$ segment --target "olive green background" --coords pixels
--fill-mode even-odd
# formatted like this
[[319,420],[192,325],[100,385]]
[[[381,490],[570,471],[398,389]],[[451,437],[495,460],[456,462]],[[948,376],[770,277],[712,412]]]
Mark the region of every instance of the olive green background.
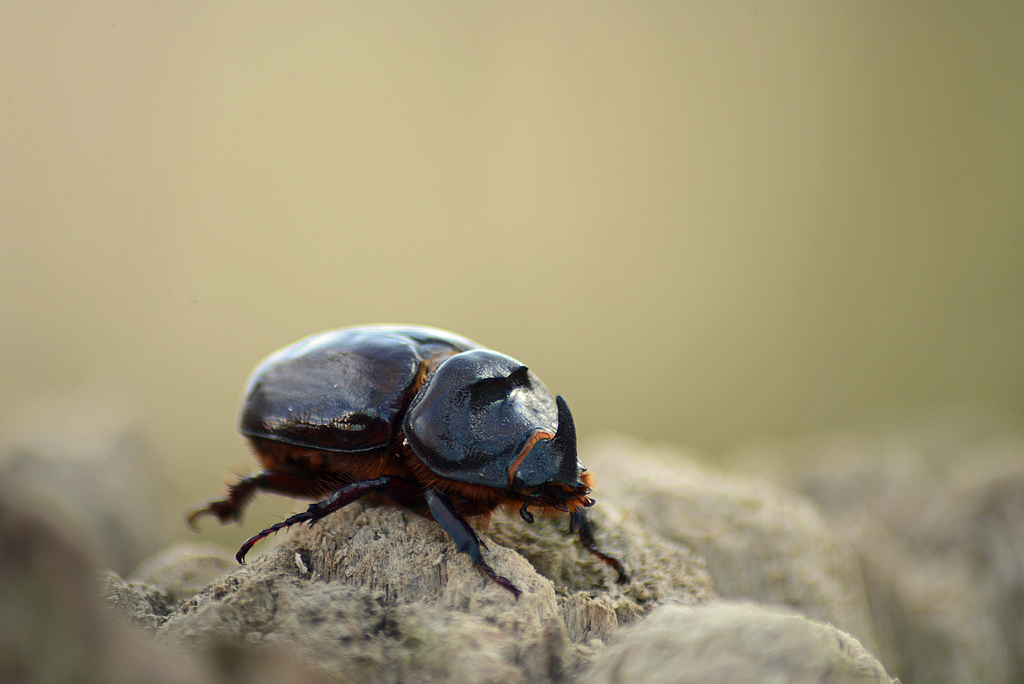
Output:
[[609,428],[718,453],[752,440],[966,405],[1021,426],[1024,401],[1024,2],[903,2],[253,2],[5,2],[0,5],[0,424],[5,445],[51,439],[84,447],[120,424],[136,424],[190,497],[214,492],[229,467],[251,465],[235,428],[237,402],[249,370],[272,350],[315,331],[366,322],[411,322],[448,328],[518,358],[568,399],[584,437]]

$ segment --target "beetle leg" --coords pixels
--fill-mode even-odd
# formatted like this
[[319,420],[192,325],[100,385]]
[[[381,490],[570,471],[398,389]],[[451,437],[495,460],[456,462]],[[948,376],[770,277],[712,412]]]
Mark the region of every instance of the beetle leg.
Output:
[[433,488],[427,488],[424,492],[424,497],[431,513],[436,522],[447,532],[454,542],[459,552],[467,553],[476,567],[482,572],[498,584],[511,592],[517,599],[521,593],[508,579],[497,574],[483,559],[480,550],[481,542],[473,530],[458,512],[445,494]]
[[244,542],[236,555],[236,559],[240,564],[244,564],[244,558],[255,543],[281,530],[302,522],[308,522],[311,526],[318,520],[371,493],[382,493],[395,478],[388,476],[383,476],[370,480],[364,480],[355,482],[342,487],[324,500],[310,504],[306,511],[296,514],[257,533]]
[[529,502],[525,502],[518,511],[523,520],[528,524],[532,524],[535,518],[532,513],[528,511]]
[[198,520],[205,515],[215,515],[222,524],[240,521],[243,511],[257,491],[266,491],[295,496],[314,496],[322,490],[322,484],[311,478],[282,472],[268,471],[243,478],[229,488],[227,498],[223,500],[210,502],[201,508],[194,509],[186,516],[187,523],[193,530],[198,528]]
[[629,575],[623,563],[617,559],[601,551],[598,547],[594,536],[593,525],[583,509],[577,509],[570,517],[570,532],[576,527],[581,542],[588,551],[614,569],[618,574],[617,583],[624,584],[629,581]]

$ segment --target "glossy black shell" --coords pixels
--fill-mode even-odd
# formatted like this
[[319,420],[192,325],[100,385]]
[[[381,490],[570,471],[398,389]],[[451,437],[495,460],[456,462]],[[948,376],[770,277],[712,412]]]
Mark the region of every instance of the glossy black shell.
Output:
[[[365,452],[390,448],[401,432],[418,458],[437,476],[454,481],[509,488],[510,468],[537,431],[554,435],[558,427],[558,409],[548,390],[522,363],[444,330],[408,326],[369,326],[343,329],[312,336],[275,352],[258,366],[248,382],[239,427],[244,435],[337,454]],[[537,448],[535,457],[552,463],[540,465],[540,472],[563,473],[564,485],[579,486],[581,469],[573,447],[571,456]],[[417,391],[416,385],[426,370],[430,373]]]

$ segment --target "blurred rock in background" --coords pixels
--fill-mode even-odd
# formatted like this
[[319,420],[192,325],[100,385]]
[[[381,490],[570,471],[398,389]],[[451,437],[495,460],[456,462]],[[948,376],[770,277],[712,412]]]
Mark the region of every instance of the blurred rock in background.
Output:
[[142,560],[167,544],[172,531],[169,504],[173,496],[156,456],[139,433],[128,426],[120,426],[99,438],[75,440],[75,432],[51,431],[45,440],[9,445],[0,455],[0,488],[8,499],[17,501],[23,506],[42,512],[91,555],[97,565],[126,575]]
[[816,622],[799,615],[754,604],[719,601],[696,607],[665,606],[656,610],[642,623],[627,631],[599,656],[582,679],[590,684],[706,684],[710,682],[743,682],[747,684],[822,684],[888,684],[892,681],[878,661],[854,638],[830,625]]
[[879,644],[879,658],[906,684],[922,682],[998,684],[1024,681],[1024,437],[977,413],[948,413],[926,421],[841,434],[820,435],[796,442],[746,449],[729,459],[734,469],[760,473],[805,494],[815,502],[823,517],[856,551],[863,573]]
[[[257,653],[223,641],[211,641],[191,654],[154,645],[151,634],[171,611],[171,598],[161,590],[135,582],[128,584],[113,573],[105,573],[98,579],[94,557],[100,556],[130,561],[133,554],[151,544],[130,542],[126,550],[117,546],[130,536],[89,531],[97,511],[100,519],[109,514],[125,499],[113,496],[106,507],[97,506],[73,521],[73,509],[60,510],[44,497],[19,495],[7,480],[0,489],[0,680],[6,684],[29,684],[75,682],[86,684],[226,684],[245,682],[256,684],[293,684],[326,681],[273,648]],[[133,518],[133,529],[155,522],[149,517]],[[85,551],[85,540],[101,549],[115,549],[112,553]],[[82,476],[83,490],[95,492],[88,483],[92,476]]]

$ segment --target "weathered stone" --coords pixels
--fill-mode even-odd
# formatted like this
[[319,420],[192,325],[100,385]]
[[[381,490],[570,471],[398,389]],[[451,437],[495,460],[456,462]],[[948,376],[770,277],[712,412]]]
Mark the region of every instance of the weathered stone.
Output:
[[812,621],[800,615],[788,614],[752,604],[717,601],[696,607],[666,606],[657,609],[641,623],[617,636],[581,679],[589,684],[705,684],[712,682],[743,682],[751,684],[773,684],[780,681],[795,684],[889,684],[893,682],[878,661],[854,638],[830,625]]
[[[111,681],[147,679],[143,664],[112,672],[110,662],[137,663],[147,659],[162,669],[149,680],[203,682],[242,681],[304,681],[319,675],[339,682],[572,682],[626,629],[646,625],[652,611],[714,604],[720,592],[764,602],[783,603],[814,617],[822,615],[864,639],[853,623],[867,610],[857,602],[858,578],[842,547],[804,500],[755,481],[713,474],[679,457],[627,440],[607,440],[584,450],[583,459],[598,476],[597,505],[591,510],[600,547],[627,562],[632,580],[618,586],[615,572],[580,546],[564,517],[528,525],[517,516],[497,515],[482,536],[485,560],[523,592],[518,599],[478,571],[436,523],[409,511],[358,502],[310,527],[299,526],[254,548],[249,565],[239,568],[230,560],[234,551],[177,547],[142,563],[127,582],[110,573],[100,580],[107,603],[122,621],[156,634],[156,645],[98,617],[95,628],[102,636],[76,634],[69,643],[93,644],[102,662],[81,660]],[[806,656],[809,663],[832,662],[817,651]],[[179,659],[182,665],[171,673],[167,658]],[[649,661],[650,676],[657,676],[658,660]],[[75,572],[89,574],[84,559]],[[132,653],[119,656],[122,641]]]
[[371,683],[418,680],[449,681],[555,682],[575,679],[622,627],[643,621],[650,611],[665,605],[694,606],[716,599],[716,588],[724,594],[788,606],[874,638],[859,573],[850,555],[806,501],[764,484],[712,473],[676,456],[625,440],[605,440],[586,451],[586,460],[599,475],[598,505],[591,509],[600,545],[628,563],[632,581],[620,587],[613,570],[582,548],[563,519],[526,524],[516,516],[497,515],[483,537],[487,562],[523,592],[518,599],[478,571],[435,522],[406,510],[356,503],[322,520],[312,527],[298,526],[281,535],[280,545],[253,559],[250,565],[220,578],[180,606],[160,628],[157,641],[199,647],[224,640],[264,648],[286,644],[295,659],[325,672]]
[[81,547],[102,567],[109,568],[124,576],[142,560],[166,544],[169,538],[166,511],[167,487],[159,472],[155,455],[145,442],[130,430],[113,430],[101,439],[83,440],[79,443],[67,438],[42,439],[31,448],[16,449],[0,455],[0,488],[23,505],[46,513],[47,517],[80,543]]
[[99,576],[100,595],[112,613],[120,620],[152,634],[159,628],[175,608],[175,600],[166,592],[156,586],[140,582],[127,582],[112,572],[105,572]]
[[849,545],[828,526],[808,500],[763,481],[716,472],[672,450],[659,448],[622,437],[608,437],[587,445],[587,464],[601,474],[601,491],[649,531],[676,545],[689,548],[705,559],[716,590],[723,598],[740,599],[791,606],[809,617],[833,624],[852,633],[872,650],[877,645],[859,566]]
[[140,564],[129,577],[131,581],[159,587],[173,601],[177,602],[190,598],[213,582],[217,578],[235,570],[237,566],[233,553],[215,544],[176,543]]
[[[296,529],[285,542],[186,601],[159,631],[159,641],[196,644],[216,638],[257,645],[288,643],[303,662],[364,681],[385,682],[410,680],[524,682],[562,681],[579,670],[622,621],[636,620],[660,599],[689,603],[714,597],[700,562],[685,550],[646,537],[610,536],[608,549],[622,555],[653,559],[669,569],[652,574],[642,565],[635,570],[636,586],[618,587],[614,573],[553,524],[536,523],[524,539],[536,557],[544,548],[545,567],[556,577],[577,576],[577,584],[557,589],[522,556],[496,541],[503,535],[485,536],[487,562],[523,592],[518,599],[479,572],[436,523],[407,510],[356,503],[308,528]],[[522,521],[495,521],[495,530],[527,526]],[[640,550],[645,540],[654,542],[651,549]],[[587,566],[584,570],[565,568],[566,564]],[[600,518],[603,527],[611,527],[610,521]]]
[[734,467],[755,470],[806,493],[858,553],[880,644],[879,657],[904,682],[1000,684],[1023,681],[1024,669],[1024,542],[1024,439],[963,416],[951,416],[940,422],[840,435],[824,435],[789,443],[749,450],[733,458]]

